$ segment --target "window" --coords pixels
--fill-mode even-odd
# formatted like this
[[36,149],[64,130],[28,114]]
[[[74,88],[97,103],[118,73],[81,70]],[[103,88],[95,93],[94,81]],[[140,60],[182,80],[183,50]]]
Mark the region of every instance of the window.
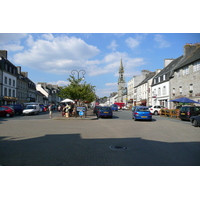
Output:
[[9,85],[11,85],[11,78],[9,78]]
[[4,82],[6,85],[7,83],[7,77],[5,75]]
[[9,95],[11,98],[11,89],[9,89]]
[[4,88],[4,96],[7,96],[7,88]]
[[180,86],[179,89],[179,93],[182,94],[182,86]]
[[180,70],[178,70],[177,73],[177,77],[180,77]]
[[193,91],[193,84],[190,84],[189,89],[189,91]]
[[161,94],[161,88],[158,88],[158,96],[162,95]]
[[13,90],[13,97],[15,97],[15,90]]
[[163,95],[166,95],[166,86],[163,86]]
[[200,61],[196,62],[195,62],[193,66],[193,72],[199,71],[200,69]]
[[164,81],[166,79],[166,75],[164,73],[163,78]]
[[187,75],[188,73],[189,75],[189,67],[187,66],[188,67],[184,67],[183,70],[183,76]]
[[13,80],[13,85],[15,88],[15,80]]

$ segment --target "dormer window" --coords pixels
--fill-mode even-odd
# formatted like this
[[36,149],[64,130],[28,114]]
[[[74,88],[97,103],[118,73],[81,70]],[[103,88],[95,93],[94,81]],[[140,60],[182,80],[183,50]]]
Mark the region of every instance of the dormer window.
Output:
[[166,79],[166,75],[164,73],[163,78],[164,81]]

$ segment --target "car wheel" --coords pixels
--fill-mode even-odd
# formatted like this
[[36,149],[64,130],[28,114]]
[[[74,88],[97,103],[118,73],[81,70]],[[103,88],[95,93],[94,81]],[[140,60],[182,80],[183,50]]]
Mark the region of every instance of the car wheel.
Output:
[[158,111],[156,111],[155,110],[154,115],[158,115]]
[[6,115],[6,117],[10,117],[11,116],[8,112]]
[[134,121],[137,121],[136,117],[135,119],[134,117]]
[[192,124],[194,127],[198,127],[198,125],[197,120],[194,119],[192,123]]

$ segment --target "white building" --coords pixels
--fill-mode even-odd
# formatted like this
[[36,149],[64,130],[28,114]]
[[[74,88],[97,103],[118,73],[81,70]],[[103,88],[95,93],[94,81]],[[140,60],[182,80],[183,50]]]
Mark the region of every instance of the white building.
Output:
[[152,87],[152,106],[159,105],[161,105],[165,107],[166,108],[170,108],[170,92],[171,90],[169,80],[173,77],[171,77],[173,69],[174,69],[181,60],[182,58],[182,56],[176,59],[165,59],[164,62],[164,68],[153,78]]

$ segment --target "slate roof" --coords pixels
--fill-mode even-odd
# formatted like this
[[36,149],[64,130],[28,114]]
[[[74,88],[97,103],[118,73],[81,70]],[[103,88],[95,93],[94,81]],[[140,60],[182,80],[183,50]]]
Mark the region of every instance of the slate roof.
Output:
[[174,68],[174,72],[175,71],[181,68],[194,62],[198,60],[200,60],[200,47],[198,47],[193,53],[188,56],[179,64]]
[[181,56],[175,59],[170,63],[156,75],[155,78],[159,77],[160,76],[169,73],[167,72],[172,72],[172,71],[177,65],[178,64],[182,61],[183,57],[184,56]]
[[133,88],[135,88],[146,83],[149,79],[153,78],[154,75],[155,77],[156,72],[150,72],[152,73],[148,74],[146,78],[140,83],[136,86]]

